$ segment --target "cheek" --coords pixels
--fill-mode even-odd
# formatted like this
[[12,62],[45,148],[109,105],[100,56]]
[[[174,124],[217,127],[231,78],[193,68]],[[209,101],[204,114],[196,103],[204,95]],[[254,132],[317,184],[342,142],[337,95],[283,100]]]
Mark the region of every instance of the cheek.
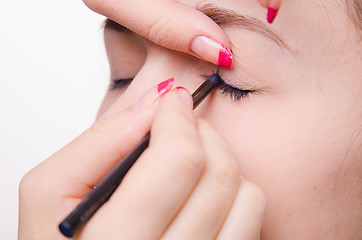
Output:
[[[268,97],[253,95],[237,103],[233,103],[225,96],[213,96],[212,101],[208,101],[199,109],[198,114],[210,121],[229,143],[240,163],[245,175],[249,175],[250,179],[261,179],[265,176],[279,178],[300,175],[304,180],[307,174],[309,179],[315,170],[317,176],[328,176],[339,167],[344,156],[348,149],[350,140],[348,139],[353,133],[353,127],[346,124],[346,119],[337,120],[334,116],[342,114],[331,111],[329,105],[315,104],[318,100],[311,95],[302,97],[284,98]],[[256,170],[260,174],[254,174]]]
[[[225,97],[217,97],[198,113],[211,122],[229,143],[241,167],[242,174],[247,178],[261,187],[266,193],[268,200],[268,206],[265,229],[275,232],[276,226],[285,226],[295,233],[299,231],[296,226],[300,226],[301,231],[306,228],[313,229],[316,223],[331,222],[331,209],[338,209],[344,214],[351,211],[345,209],[345,203],[341,206],[336,194],[342,199],[348,194],[348,185],[345,181],[345,175],[349,175],[352,171],[351,165],[347,164],[346,154],[350,146],[349,138],[352,134],[353,130],[345,124],[346,119],[338,121],[332,119],[337,114],[326,105],[315,105],[316,100],[313,96],[285,99],[260,96],[252,96],[238,103],[233,103]],[[339,187],[337,182],[343,182]],[[314,222],[308,221],[312,218]]]

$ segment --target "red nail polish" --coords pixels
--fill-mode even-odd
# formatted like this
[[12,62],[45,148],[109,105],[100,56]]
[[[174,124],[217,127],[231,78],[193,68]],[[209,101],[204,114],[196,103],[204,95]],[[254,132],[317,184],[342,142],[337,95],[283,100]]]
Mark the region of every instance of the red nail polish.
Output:
[[228,49],[224,46],[223,45],[219,52],[218,65],[222,67],[229,68],[231,68],[232,64],[232,55],[229,49]]
[[158,84],[158,94],[161,95],[165,94],[166,93],[170,90],[171,90],[172,87],[174,82],[174,78],[171,78]]
[[180,86],[176,87],[177,90],[186,90],[184,87]]
[[272,8],[268,8],[267,19],[267,20],[269,23],[273,23],[274,20],[277,14],[279,9]]

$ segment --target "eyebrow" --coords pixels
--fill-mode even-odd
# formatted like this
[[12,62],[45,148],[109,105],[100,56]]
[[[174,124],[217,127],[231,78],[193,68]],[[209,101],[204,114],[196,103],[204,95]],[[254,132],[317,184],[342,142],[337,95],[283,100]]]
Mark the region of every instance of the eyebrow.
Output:
[[198,10],[206,15],[221,27],[233,27],[237,26],[263,35],[267,37],[276,43],[280,48],[284,48],[292,53],[290,46],[284,41],[282,37],[261,21],[257,18],[246,15],[244,15],[232,10],[218,7],[213,4],[205,4],[197,7]]
[[[293,52],[289,45],[285,42],[281,36],[274,31],[264,23],[258,19],[247,15],[241,14],[232,10],[219,7],[212,4],[205,4],[197,6],[197,10],[205,14],[217,24],[221,27],[225,27],[228,28],[237,26],[257,33],[261,34],[270,39],[278,45],[281,49],[285,49],[292,53]],[[110,19],[106,19],[104,29],[111,29],[123,33],[133,33],[131,30],[117,23]]]

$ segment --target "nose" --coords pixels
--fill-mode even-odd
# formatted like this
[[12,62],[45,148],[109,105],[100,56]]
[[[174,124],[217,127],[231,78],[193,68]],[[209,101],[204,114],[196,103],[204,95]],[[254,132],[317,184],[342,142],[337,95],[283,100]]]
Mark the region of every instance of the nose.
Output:
[[174,78],[174,87],[181,86],[187,89],[191,92],[195,90],[198,85],[202,82],[202,78],[200,74],[200,70],[206,63],[190,55],[166,49],[153,44],[153,46],[149,48],[146,60],[144,64],[133,80],[131,84],[115,104],[117,104],[117,109],[122,109],[134,105],[141,96],[151,88],[164,81],[172,77]]

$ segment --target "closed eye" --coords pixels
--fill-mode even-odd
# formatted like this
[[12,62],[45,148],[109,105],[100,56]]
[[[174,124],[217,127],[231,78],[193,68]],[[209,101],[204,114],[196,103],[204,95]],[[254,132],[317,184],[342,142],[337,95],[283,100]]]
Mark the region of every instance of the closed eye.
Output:
[[123,89],[129,86],[133,80],[133,78],[128,78],[126,79],[122,79],[112,80],[112,82],[110,86],[110,90],[118,90]]
[[[221,82],[218,87],[219,91],[224,95],[229,96],[232,100],[233,101],[238,101],[242,99],[255,92],[255,90],[246,90],[237,88],[230,85],[224,82],[224,81],[220,76]],[[133,78],[126,78],[128,79],[123,79],[113,80],[111,86],[110,85],[110,90],[118,90],[123,89],[129,86],[133,80]]]
[[245,90],[237,88],[227,84],[221,79],[222,80],[218,87],[220,92],[225,95],[230,97],[232,100],[233,101],[238,101],[241,99],[242,99],[255,92],[255,90]]
[[221,80],[218,86],[218,90],[222,93],[221,94],[228,96],[233,101],[238,101],[244,98],[257,91],[256,90],[248,89],[241,89],[230,85],[226,83],[220,75],[218,69],[216,72],[212,70],[212,74],[217,74]]

